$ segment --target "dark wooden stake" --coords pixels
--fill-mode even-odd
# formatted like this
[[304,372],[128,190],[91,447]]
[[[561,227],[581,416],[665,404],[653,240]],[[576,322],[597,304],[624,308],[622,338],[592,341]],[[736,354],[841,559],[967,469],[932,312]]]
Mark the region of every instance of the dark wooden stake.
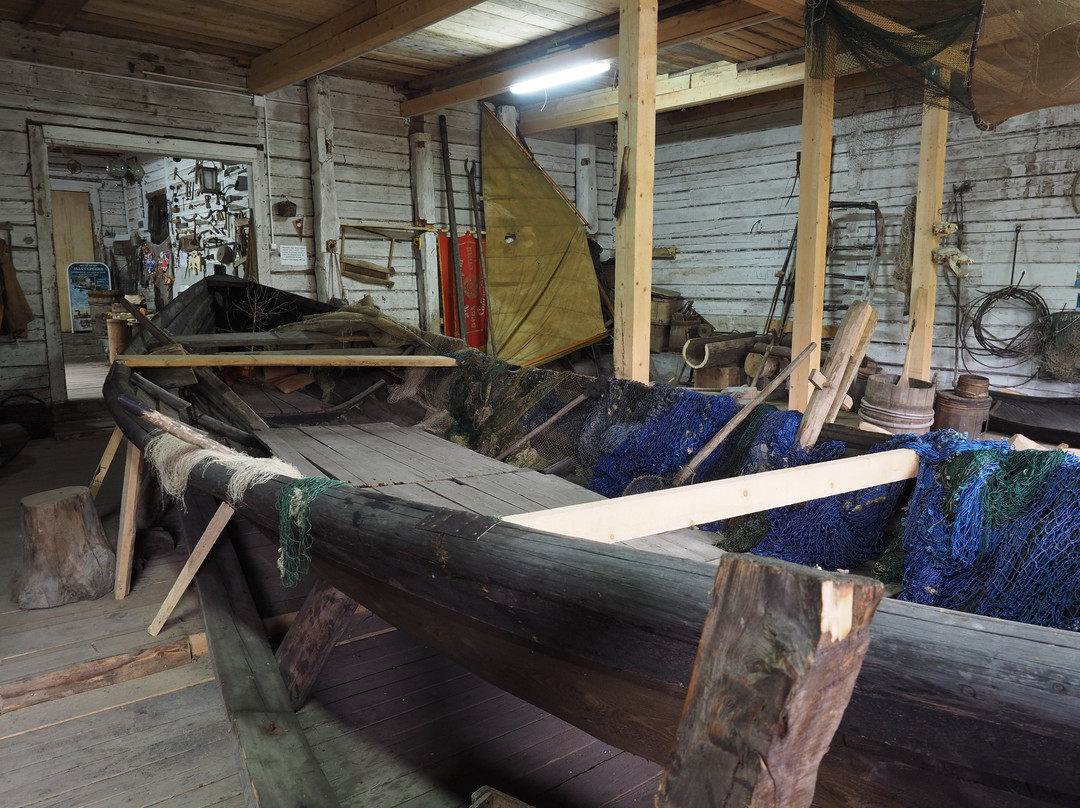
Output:
[[278,649],[276,656],[294,709],[302,708],[310,691],[336,644],[347,628],[358,605],[356,601],[319,578],[310,592]]
[[881,583],[856,576],[827,572],[745,555],[728,554],[721,561],[676,742],[655,803],[658,808],[761,808],[775,806],[798,808],[811,806],[819,767],[846,708],[869,643],[869,624],[884,591]]

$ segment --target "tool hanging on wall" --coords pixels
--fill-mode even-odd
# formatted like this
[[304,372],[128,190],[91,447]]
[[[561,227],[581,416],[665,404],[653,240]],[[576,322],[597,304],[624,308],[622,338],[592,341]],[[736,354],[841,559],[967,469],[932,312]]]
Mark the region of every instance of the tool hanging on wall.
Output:
[[468,331],[465,309],[462,271],[452,183],[452,175],[447,122],[446,115],[440,115],[439,120],[443,151],[443,161],[448,220],[450,232],[451,256],[454,273],[456,306],[461,339],[466,339]]
[[497,357],[497,345],[495,339],[495,328],[491,311],[484,241],[486,230],[483,219],[483,212],[478,191],[476,171],[477,163],[466,158],[464,162],[474,229],[476,233],[477,243],[477,252],[487,315],[489,352],[493,357]]

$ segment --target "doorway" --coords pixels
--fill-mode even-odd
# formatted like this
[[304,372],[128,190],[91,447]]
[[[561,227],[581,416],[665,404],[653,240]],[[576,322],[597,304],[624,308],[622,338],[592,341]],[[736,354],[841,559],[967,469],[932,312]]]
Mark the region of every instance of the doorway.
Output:
[[69,277],[67,269],[72,264],[97,262],[98,252],[92,199],[89,191],[53,189],[51,194],[53,219],[53,245],[58,277],[57,285],[65,387],[68,400],[82,400],[101,399],[102,387],[108,366],[100,335],[82,328],[86,315],[82,299],[87,291],[79,287],[79,279]]
[[[53,191],[70,190],[65,183],[88,179],[90,161],[82,155],[156,155],[169,160],[171,178],[165,184],[184,185],[175,178],[179,161],[187,155],[200,155],[200,162],[214,161],[248,166],[251,204],[245,232],[250,254],[245,256],[252,278],[257,280],[258,267],[269,267],[270,223],[266,159],[258,141],[242,145],[116,132],[46,124],[28,124],[34,196],[35,219],[38,235],[38,253],[45,312],[44,327],[51,399],[56,403],[80,395],[67,384],[65,336],[70,334],[70,301],[65,305],[62,297],[65,286],[69,240],[74,241],[64,220],[67,214],[80,215],[87,211],[85,200],[72,201],[55,197]],[[108,218],[115,213],[102,195],[99,218],[91,217],[91,231],[99,236],[95,245],[98,261],[105,261],[113,271],[114,288],[124,292],[125,274],[133,265],[136,273],[148,271],[151,245],[145,243],[139,256],[131,261],[132,248],[137,228],[129,225],[127,219],[114,225]],[[147,224],[144,182],[141,170],[137,176],[120,176],[124,189],[140,190],[134,204],[127,200],[121,204],[144,229]],[[51,177],[50,155],[59,160],[54,153],[63,154],[64,181]],[[161,249],[157,250],[155,266],[171,283],[176,264],[161,264]],[[222,206],[238,208],[243,204],[221,193],[215,198]],[[174,258],[173,247],[178,245],[179,237],[164,249],[170,259]],[[200,235],[206,243],[206,224],[199,221]],[[130,168],[136,164],[127,159],[126,166]]]

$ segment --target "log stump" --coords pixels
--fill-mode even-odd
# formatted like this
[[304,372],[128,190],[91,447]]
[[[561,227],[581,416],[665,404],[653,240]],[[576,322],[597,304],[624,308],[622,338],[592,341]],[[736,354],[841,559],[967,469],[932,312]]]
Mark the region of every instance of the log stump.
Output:
[[22,609],[48,608],[78,601],[96,599],[113,589],[115,570],[115,554],[108,542],[88,488],[84,486],[70,486],[31,495],[21,499],[23,540],[22,565],[15,575],[12,584],[12,597]]

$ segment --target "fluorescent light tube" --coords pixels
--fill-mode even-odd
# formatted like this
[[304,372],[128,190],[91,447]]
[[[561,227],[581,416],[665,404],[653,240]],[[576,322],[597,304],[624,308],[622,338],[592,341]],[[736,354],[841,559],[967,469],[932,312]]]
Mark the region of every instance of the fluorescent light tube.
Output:
[[602,74],[610,70],[610,62],[596,61],[578,65],[567,69],[531,79],[511,85],[509,91],[515,94],[526,94],[566,84],[582,79]]

